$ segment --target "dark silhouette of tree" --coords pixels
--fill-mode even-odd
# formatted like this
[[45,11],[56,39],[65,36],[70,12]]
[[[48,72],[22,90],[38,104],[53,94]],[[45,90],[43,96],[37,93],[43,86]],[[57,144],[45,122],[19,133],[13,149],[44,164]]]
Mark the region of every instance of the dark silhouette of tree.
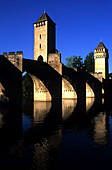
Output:
[[82,67],[83,66],[83,62],[81,56],[72,56],[68,58],[66,58],[66,66],[72,68]]
[[94,53],[92,52],[90,53],[89,54],[88,56],[87,54],[85,61],[84,59],[84,64],[87,72],[92,73],[94,73]]

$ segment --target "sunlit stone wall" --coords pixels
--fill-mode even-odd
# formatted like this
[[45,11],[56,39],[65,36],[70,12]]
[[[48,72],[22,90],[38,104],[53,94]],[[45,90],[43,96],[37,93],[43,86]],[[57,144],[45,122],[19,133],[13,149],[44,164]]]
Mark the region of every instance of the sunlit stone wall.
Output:
[[57,53],[50,53],[48,56],[48,64],[60,74],[62,75],[62,66],[61,59],[61,55],[57,50]]
[[34,24],[34,60],[37,60],[40,55],[42,56],[45,62],[47,62],[48,49],[47,48],[48,42],[47,37],[48,39],[48,32],[47,34],[48,26],[48,21],[43,21],[45,22],[39,22],[41,23]]
[[48,90],[41,80],[34,76],[30,74],[31,77],[33,81],[34,85],[34,101],[52,101],[52,98],[49,91]]
[[86,83],[86,97],[95,97],[94,93],[90,86]]
[[108,57],[109,59],[108,49],[106,49],[106,48],[102,42],[100,42],[100,43],[96,49],[95,48],[94,53],[95,51],[94,56],[95,69],[94,72],[97,73],[102,73],[104,79],[108,78],[108,70],[109,72],[108,63]]
[[15,55],[15,52],[9,52],[9,55],[7,55],[7,52],[4,52],[3,55],[13,64],[22,72],[22,66],[23,52],[22,51],[18,51]]
[[70,83],[64,78],[62,78],[62,99],[77,99],[77,95],[76,92]]
[[0,96],[3,95],[3,91],[5,90],[1,83],[0,84]]

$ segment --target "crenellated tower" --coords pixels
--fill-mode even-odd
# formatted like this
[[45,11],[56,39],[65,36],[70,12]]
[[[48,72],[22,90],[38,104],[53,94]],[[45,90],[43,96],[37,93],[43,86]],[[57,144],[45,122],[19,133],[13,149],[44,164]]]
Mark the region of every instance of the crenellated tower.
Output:
[[47,14],[45,11],[40,18],[34,23],[34,60],[43,60],[43,61],[48,63],[48,54],[51,53],[55,53],[55,24]]
[[109,55],[108,50],[105,46],[102,41],[101,41],[97,47],[96,49],[95,47],[94,54],[95,70],[95,73],[100,74],[102,74],[102,77],[105,79],[109,78],[108,77],[108,69],[109,71],[108,65],[108,61]]

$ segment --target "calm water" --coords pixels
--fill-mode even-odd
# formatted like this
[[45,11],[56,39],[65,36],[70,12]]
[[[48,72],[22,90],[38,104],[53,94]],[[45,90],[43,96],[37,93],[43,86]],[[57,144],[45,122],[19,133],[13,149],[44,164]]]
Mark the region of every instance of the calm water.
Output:
[[53,106],[51,102],[36,102],[32,104],[25,103],[21,108],[7,108],[3,106],[0,107],[0,170],[18,170],[22,169],[29,170],[66,170],[64,169],[75,170],[83,169],[88,170],[99,169],[112,170],[112,160],[112,107],[109,105],[105,105],[103,100],[101,105],[94,103],[94,99],[87,99],[86,103],[86,107],[79,106],[76,100],[64,100],[62,103],[62,107],[59,105]]

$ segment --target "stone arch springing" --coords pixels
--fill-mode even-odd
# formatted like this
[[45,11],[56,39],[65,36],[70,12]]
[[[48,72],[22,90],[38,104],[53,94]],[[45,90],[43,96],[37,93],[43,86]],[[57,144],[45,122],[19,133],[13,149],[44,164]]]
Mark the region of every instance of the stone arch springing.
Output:
[[77,99],[77,95],[76,91],[72,85],[67,79],[68,78],[62,78],[62,99]]
[[29,73],[25,72],[22,75],[22,79],[23,79],[22,83],[22,87],[23,101],[28,101],[32,100],[37,101],[52,101],[52,99],[51,95],[49,91],[41,80],[35,76]]
[[31,74],[37,78],[41,80],[41,81],[49,91],[52,97],[52,100],[53,104],[60,103],[62,98],[62,76],[58,73],[50,66],[45,62],[38,62],[34,60],[24,59],[23,60],[23,71],[26,71]]
[[87,82],[86,83],[86,96],[87,98],[91,97],[95,97],[94,91],[93,90]]
[[67,66],[62,66],[62,73],[63,77],[69,84],[72,88],[72,89],[75,93],[75,98],[78,98],[79,94],[77,90],[77,73],[74,69],[66,67]]
[[29,74],[32,79],[34,85],[33,89],[34,87],[33,92],[34,90],[34,101],[52,101],[52,98],[50,93],[48,89],[45,85],[40,79],[35,76],[31,74]]

